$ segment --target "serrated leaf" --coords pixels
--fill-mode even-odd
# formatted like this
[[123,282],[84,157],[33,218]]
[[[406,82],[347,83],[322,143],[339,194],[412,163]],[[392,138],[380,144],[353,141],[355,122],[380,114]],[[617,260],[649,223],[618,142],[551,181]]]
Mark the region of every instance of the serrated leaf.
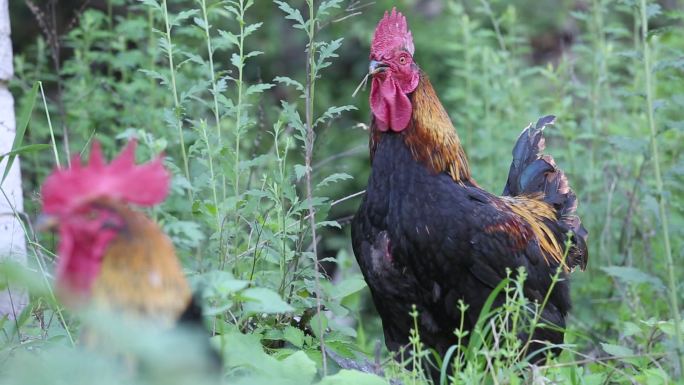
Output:
[[187,57],[187,59],[191,62],[195,63],[202,66],[202,65],[206,64],[205,63],[204,59],[200,56],[196,54],[188,52],[183,52],[182,54]]
[[204,19],[198,17],[194,17],[193,20],[196,25],[203,29],[203,30],[208,28],[208,26]]
[[571,11],[570,14],[573,17],[578,20],[584,21],[588,19],[588,13],[579,11]]
[[339,49],[344,38],[340,38],[327,43],[322,43],[319,52],[318,59],[316,65],[316,74],[322,69],[328,67],[331,63],[328,59],[339,57],[336,53],[337,49]]
[[314,123],[314,127],[316,127],[320,124],[323,124],[328,121],[336,118],[340,116],[343,112],[348,111],[352,111],[358,109],[352,105],[346,105],[344,106],[333,106],[328,108],[325,113],[318,118]]
[[341,181],[350,179],[354,179],[351,175],[344,173],[335,173],[331,175],[330,175],[321,181],[316,187],[318,188],[326,186],[331,183],[335,183]]
[[239,43],[237,36],[230,32],[225,31],[223,30],[219,30],[218,32],[221,37],[227,42],[231,45],[238,45]]
[[296,164],[294,167],[296,178],[297,180],[301,180],[306,174],[307,168],[304,166],[306,165]]
[[158,43],[159,48],[168,56],[169,52],[171,52],[171,47],[172,49],[173,44],[168,41],[166,37],[161,37],[163,38],[159,38]]
[[282,11],[286,13],[286,19],[294,20],[296,28],[306,29],[306,24],[299,10],[292,8],[290,5],[283,1],[276,0],[275,2],[279,7]]
[[318,227],[329,227],[341,229],[342,228],[338,221],[321,221],[316,224],[318,229]]
[[283,331],[283,338],[290,343],[298,348],[302,348],[304,341],[304,332],[297,328],[288,325]]
[[258,56],[264,54],[264,52],[262,51],[252,51],[248,53],[244,56],[245,58],[245,59]]
[[662,13],[662,9],[659,3],[652,3],[647,5],[646,10],[647,18],[649,19]]
[[288,77],[284,76],[279,76],[275,78],[274,77],[274,81],[285,85],[294,86],[297,90],[302,91],[304,91],[304,86],[299,82]]
[[341,3],[344,1],[342,0],[327,0],[320,3],[316,16],[316,19],[321,19],[323,15],[324,16],[328,14],[330,10],[335,8],[339,8]]
[[231,57],[231,64],[238,69],[238,70],[242,68],[243,63],[242,59],[238,54],[234,53],[233,53]]
[[167,84],[167,81],[165,76],[164,76],[160,73],[156,71],[143,69],[141,69],[137,70],[141,72],[152,79],[160,81],[161,84]]
[[142,4],[146,5],[155,9],[159,11],[161,11],[161,7],[159,3],[157,1],[153,0],[139,0]]
[[261,22],[257,23],[251,24],[245,27],[244,31],[244,35],[245,37],[251,34],[257,30],[261,27],[263,23]]
[[232,6],[228,5],[223,7],[225,8],[224,9],[230,13],[232,13],[236,18],[240,18],[240,13],[238,9]]
[[306,135],[306,130],[303,124],[300,116],[294,105],[283,101],[281,103],[283,110],[283,115],[287,118],[287,122],[294,128],[296,129],[302,138]]
[[170,24],[174,26],[179,26],[181,23],[197,14],[198,14],[199,11],[195,9],[191,9],[193,10],[188,10],[182,11],[175,16],[176,17],[171,18]]
[[261,83],[253,85],[252,85],[247,88],[245,92],[245,96],[256,93],[262,93],[262,92],[271,88],[275,86],[274,85],[270,83]]

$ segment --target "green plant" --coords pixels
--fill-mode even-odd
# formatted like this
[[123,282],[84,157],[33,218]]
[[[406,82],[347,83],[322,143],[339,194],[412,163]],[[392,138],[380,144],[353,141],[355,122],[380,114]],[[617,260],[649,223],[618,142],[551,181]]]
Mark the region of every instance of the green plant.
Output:
[[[6,157],[21,155],[27,202],[24,216],[33,217],[40,211],[39,187],[47,174],[97,138],[111,155],[130,137],[139,137],[141,159],[163,152],[174,177],[170,199],[150,213],[171,237],[186,269],[207,302],[206,312],[214,342],[226,356],[226,376],[237,383],[315,383],[322,374],[322,383],[384,380],[340,369],[320,352],[322,347],[356,361],[371,353],[382,331],[350,251],[346,225],[355,210],[368,173],[367,102],[350,96],[367,69],[368,41],[378,17],[397,2],[322,1],[108,0],[104,9],[88,8],[79,13],[73,27],[45,33],[47,37],[20,43],[15,60],[16,77],[11,83],[25,132]],[[682,22],[681,11],[646,1],[591,1],[587,8],[567,0],[552,7],[535,1],[471,0],[432,2],[447,7],[443,16],[408,0],[395,5],[407,11],[422,69],[430,75],[462,138],[477,180],[491,192],[502,188],[513,142],[526,123],[548,113],[558,115],[557,126],[547,130],[548,150],[567,174],[578,196],[580,214],[590,233],[589,271],[572,274],[574,306],[561,356],[531,368],[525,359],[529,342],[517,335],[540,322],[539,307],[522,296],[522,272],[500,287],[504,307],[483,313],[481,326],[469,333],[454,324],[456,337],[467,344],[452,347],[447,357],[435,357],[422,346],[416,333],[398,363],[386,351],[378,362],[389,378],[412,384],[427,384],[422,368],[429,360],[442,368],[442,383],[512,383],[543,381],[562,383],[671,383],[679,374],[677,353],[681,270],[676,268],[684,234],[684,197],[682,41],[676,34]],[[19,269],[4,269],[2,275],[32,287],[31,306],[15,321],[0,321],[4,337],[0,358],[4,371],[20,359],[30,368],[29,348],[47,350],[45,371],[77,367],[84,354],[70,347],[79,337],[80,319],[62,310],[49,288],[55,238],[46,234],[35,236],[27,225],[32,275]],[[554,41],[552,52],[544,52],[537,41]]]

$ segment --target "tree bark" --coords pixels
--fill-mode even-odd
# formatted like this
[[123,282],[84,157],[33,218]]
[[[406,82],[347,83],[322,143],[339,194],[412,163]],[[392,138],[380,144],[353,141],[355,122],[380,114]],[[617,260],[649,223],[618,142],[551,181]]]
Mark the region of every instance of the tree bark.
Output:
[[[10,259],[22,264],[26,264],[26,244],[25,235],[21,221],[16,213],[23,213],[23,200],[19,162],[18,156],[14,161],[7,177],[0,187],[0,261]],[[10,34],[10,26],[8,0],[0,0],[0,154],[4,154],[11,150],[15,135],[16,127],[13,98],[8,89],[8,82],[13,77],[12,48]],[[27,304],[28,297],[25,291],[20,288],[8,286],[6,290],[0,292],[0,316],[7,315],[11,318],[18,316]],[[4,173],[7,165],[5,159],[0,164],[0,179]],[[5,286],[7,282],[0,282],[0,286]]]

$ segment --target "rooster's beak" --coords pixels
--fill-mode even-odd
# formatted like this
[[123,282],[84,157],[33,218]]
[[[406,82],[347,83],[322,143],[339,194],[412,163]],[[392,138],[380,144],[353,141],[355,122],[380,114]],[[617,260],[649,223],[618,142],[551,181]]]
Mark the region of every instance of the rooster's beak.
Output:
[[371,60],[370,64],[369,65],[369,74],[372,75],[383,72],[388,68],[387,64],[381,61],[379,61]]
[[57,217],[42,213],[44,214],[40,214],[34,223],[34,229],[37,231],[49,231],[53,230],[57,227],[58,223]]

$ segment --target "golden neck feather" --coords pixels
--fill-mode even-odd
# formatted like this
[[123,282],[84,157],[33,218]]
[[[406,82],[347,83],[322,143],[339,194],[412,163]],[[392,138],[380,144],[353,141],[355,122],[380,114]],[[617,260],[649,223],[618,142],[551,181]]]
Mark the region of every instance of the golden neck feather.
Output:
[[466,155],[461,145],[460,140],[452,123],[435,92],[429,80],[425,74],[421,73],[420,83],[411,96],[413,110],[411,123],[404,133],[405,142],[410,149],[415,159],[423,163],[437,173],[446,172],[457,182],[463,182],[468,181],[473,183]]
[[100,274],[93,287],[93,299],[98,306],[115,311],[124,311],[134,316],[161,321],[164,327],[168,327],[178,319],[190,302],[192,293],[170,240],[153,221],[140,212],[134,210],[123,204],[111,204],[111,206],[124,220],[126,227],[112,242],[103,258]]

